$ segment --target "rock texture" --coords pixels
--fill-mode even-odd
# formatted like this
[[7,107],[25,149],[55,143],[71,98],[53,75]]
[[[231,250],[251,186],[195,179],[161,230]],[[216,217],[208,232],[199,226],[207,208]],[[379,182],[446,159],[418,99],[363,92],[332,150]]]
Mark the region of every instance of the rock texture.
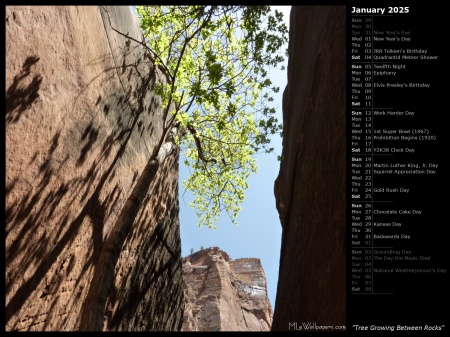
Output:
[[215,247],[199,251],[183,259],[183,270],[185,301],[185,308],[182,331],[269,331],[272,323],[272,310],[268,299],[265,275],[259,259],[254,258],[230,259],[227,253]]
[[[107,285],[91,283],[93,275],[102,271],[97,268],[98,258],[105,241],[116,228],[117,218],[162,134],[164,122],[162,110],[152,88],[157,81],[165,81],[165,76],[149,63],[142,47],[117,33],[109,26],[109,16],[115,28],[140,40],[142,35],[130,7],[57,7],[7,6],[6,11],[6,286],[6,330],[78,330],[81,311],[86,308],[85,298],[90,288],[97,292]],[[104,307],[104,330],[180,330],[182,321],[183,301],[180,237],[178,218],[178,154],[175,153],[164,162],[152,182],[130,231],[124,240],[118,260],[109,262],[115,270],[114,283],[108,290],[108,300]]]
[[281,167],[275,186],[276,203],[283,229],[278,286],[272,330],[289,330],[289,323],[314,322],[318,325],[345,325],[345,187],[345,147],[346,133],[345,122],[346,38],[345,7],[293,6],[290,17],[288,83],[283,96],[283,109],[284,135]]

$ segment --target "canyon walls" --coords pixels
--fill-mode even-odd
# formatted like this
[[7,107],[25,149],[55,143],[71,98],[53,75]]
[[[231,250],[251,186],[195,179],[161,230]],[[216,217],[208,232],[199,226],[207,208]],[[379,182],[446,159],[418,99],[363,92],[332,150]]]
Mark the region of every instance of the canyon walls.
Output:
[[182,331],[269,331],[272,323],[272,310],[267,294],[267,286],[264,272],[259,259],[253,258],[230,259],[227,253],[216,247],[201,250],[183,259],[183,269],[185,300],[185,308]]
[[107,293],[107,299],[99,313],[103,330],[180,330],[184,304],[182,282],[181,249],[178,214],[178,153],[174,153],[162,163],[152,181],[130,229],[119,246],[119,258],[108,261],[106,267],[114,270],[112,285],[92,283],[93,276],[103,273],[104,265],[99,265],[99,259],[108,238],[119,230],[117,220],[161,137],[165,121],[159,98],[151,91],[156,81],[166,81],[165,76],[152,65],[143,47],[118,33],[114,29],[142,41],[142,34],[130,7],[81,7],[7,6],[6,11],[6,277],[6,330],[76,330],[80,328],[80,317],[90,312],[87,294]]
[[[99,264],[107,240],[119,232],[118,219],[161,137],[165,120],[159,99],[151,90],[157,81],[166,81],[165,75],[153,66],[143,47],[115,31],[142,41],[140,30],[130,7],[59,7],[7,6],[6,11],[6,203],[5,252],[6,256],[5,305],[6,331],[80,330],[81,319],[93,311],[88,296],[100,307],[101,330],[153,331],[174,330],[196,331],[205,330],[289,330],[293,323],[311,322],[332,326],[345,324],[345,7],[291,7],[288,82],[283,98],[284,140],[280,173],[275,185],[275,194],[283,230],[278,289],[273,322],[264,273],[258,259],[231,259],[217,248],[203,250],[184,259],[182,266],[178,213],[178,153],[174,153],[163,162],[153,179],[129,231],[120,244],[118,257]],[[105,284],[91,281],[105,269],[113,270],[113,283]],[[107,293],[105,301],[94,301],[99,293]],[[185,274],[184,290],[182,268]]]
[[296,322],[298,326],[308,322],[323,326],[345,325],[345,219],[345,134],[345,101],[346,65],[345,61],[346,39],[345,7],[292,6],[290,19],[288,75],[288,83],[283,95],[283,146],[280,172],[275,184],[276,203],[283,229],[278,286],[272,330],[290,330]]

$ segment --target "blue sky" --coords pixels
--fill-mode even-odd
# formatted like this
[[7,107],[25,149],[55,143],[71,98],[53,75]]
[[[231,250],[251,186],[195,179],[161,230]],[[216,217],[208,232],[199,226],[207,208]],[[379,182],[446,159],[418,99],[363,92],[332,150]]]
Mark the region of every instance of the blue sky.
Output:
[[[275,180],[279,172],[279,163],[275,154],[259,154],[257,158],[258,162],[258,174],[250,176],[248,181],[249,187],[245,194],[245,202],[241,205],[243,209],[238,216],[239,227],[234,225],[226,214],[220,218],[216,225],[219,229],[210,229],[206,227],[198,227],[198,219],[194,210],[187,205],[194,197],[182,187],[182,181],[188,178],[189,172],[182,162],[184,157],[180,156],[180,165],[179,180],[180,192],[179,196],[182,251],[182,257],[189,255],[191,248],[196,252],[202,247],[206,248],[216,246],[229,254],[232,259],[247,258],[260,258],[267,280],[269,299],[274,310],[278,275],[281,239],[281,226],[275,204],[273,188]],[[287,80],[287,59],[285,64],[286,70],[270,70],[270,78],[274,86],[280,87],[278,94],[274,94],[274,106],[277,111],[277,118],[282,121],[282,96]],[[286,24],[289,29],[289,20],[290,6],[272,6],[278,10],[283,12]],[[281,155],[281,140],[280,136],[274,136],[271,141],[277,155]]]
[[[274,310],[278,276],[281,239],[281,226],[275,204],[275,199],[273,190],[274,182],[279,172],[279,163],[275,154],[261,154],[257,156],[258,162],[258,174],[250,176],[248,181],[249,187],[245,194],[245,202],[241,205],[243,209],[238,216],[239,227],[233,225],[227,215],[222,216],[217,224],[218,229],[211,229],[197,226],[198,220],[194,210],[187,206],[193,197],[181,187],[181,182],[188,177],[189,173],[180,157],[180,212],[182,255],[188,256],[192,247],[196,251],[200,250],[201,245],[205,248],[216,246],[229,254],[232,259],[247,257],[260,259],[267,279],[269,299]],[[274,95],[274,106],[277,110],[277,118],[282,121],[282,94],[287,82],[287,61],[285,63],[286,70],[270,70],[270,78],[274,85],[280,87],[280,91]],[[276,10],[283,11],[286,25],[289,29],[289,20],[290,6],[276,6]],[[280,136],[273,136],[272,143],[276,153],[281,155],[281,140]]]

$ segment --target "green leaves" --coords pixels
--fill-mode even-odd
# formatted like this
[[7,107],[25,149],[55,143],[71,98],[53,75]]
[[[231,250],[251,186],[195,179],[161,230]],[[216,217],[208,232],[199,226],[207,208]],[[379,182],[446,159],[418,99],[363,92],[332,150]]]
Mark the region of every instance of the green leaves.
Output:
[[235,224],[248,185],[246,179],[257,170],[255,155],[257,151],[271,152],[269,135],[277,133],[281,130],[281,124],[274,118],[275,110],[268,105],[273,99],[269,92],[278,92],[279,88],[273,87],[268,75],[268,69],[285,60],[279,50],[287,40],[287,29],[283,23],[281,13],[271,13],[269,6],[138,6],[137,11],[149,48],[154,52],[155,60],[169,71],[171,79],[169,84],[158,84],[155,91],[162,99],[164,108],[172,101],[179,109],[173,112],[173,117],[189,130],[180,141],[186,158],[185,164],[193,169],[189,178],[182,185],[194,193],[195,198],[191,204],[197,211],[200,226],[204,225],[213,228],[222,211],[227,212]]

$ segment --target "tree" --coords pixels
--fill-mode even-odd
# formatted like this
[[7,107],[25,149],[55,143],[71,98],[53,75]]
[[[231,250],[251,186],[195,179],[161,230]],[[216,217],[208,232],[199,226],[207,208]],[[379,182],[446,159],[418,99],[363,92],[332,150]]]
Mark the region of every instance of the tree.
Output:
[[192,247],[190,250],[190,254],[191,256],[194,252],[194,250]]
[[158,84],[157,93],[162,97],[165,108],[174,103],[175,108],[169,112],[172,117],[171,122],[181,126],[181,131],[175,141],[184,151],[186,160],[184,164],[191,168],[191,174],[183,186],[194,193],[195,199],[189,205],[195,208],[199,219],[199,226],[206,225],[212,229],[222,211],[226,211],[234,224],[244,198],[244,192],[248,187],[247,178],[257,171],[255,155],[260,151],[271,152],[269,135],[281,132],[281,125],[274,116],[275,109],[267,104],[273,100],[269,93],[279,91],[268,78],[268,67],[274,67],[285,59],[279,50],[287,40],[287,29],[283,22],[283,14],[276,11],[272,14],[269,6],[138,6],[137,11],[148,47],[156,64],[169,76],[168,85]]
[[282,13],[270,14],[269,6],[179,6],[159,7],[137,7],[146,40],[139,41],[114,28],[109,17],[111,28],[117,33],[143,45],[149,52],[150,61],[164,71],[168,78],[167,84],[161,83],[155,87],[163,102],[163,121],[169,120],[163,128],[162,135],[139,178],[121,210],[113,229],[103,243],[80,315],[79,331],[96,331],[102,329],[104,313],[109,289],[114,281],[114,270],[123,245],[151,183],[164,160],[173,153],[176,147],[182,147],[185,151],[187,165],[193,168],[193,172],[184,186],[196,195],[193,205],[197,210],[201,225],[212,227],[222,210],[226,210],[235,223],[247,185],[246,180],[251,173],[256,171],[255,154],[259,151],[271,152],[269,135],[280,132],[281,126],[274,116],[275,110],[267,105],[272,99],[268,92],[278,92],[279,88],[271,87],[267,67],[276,65],[284,59],[277,51],[287,39],[287,29],[282,22]]

